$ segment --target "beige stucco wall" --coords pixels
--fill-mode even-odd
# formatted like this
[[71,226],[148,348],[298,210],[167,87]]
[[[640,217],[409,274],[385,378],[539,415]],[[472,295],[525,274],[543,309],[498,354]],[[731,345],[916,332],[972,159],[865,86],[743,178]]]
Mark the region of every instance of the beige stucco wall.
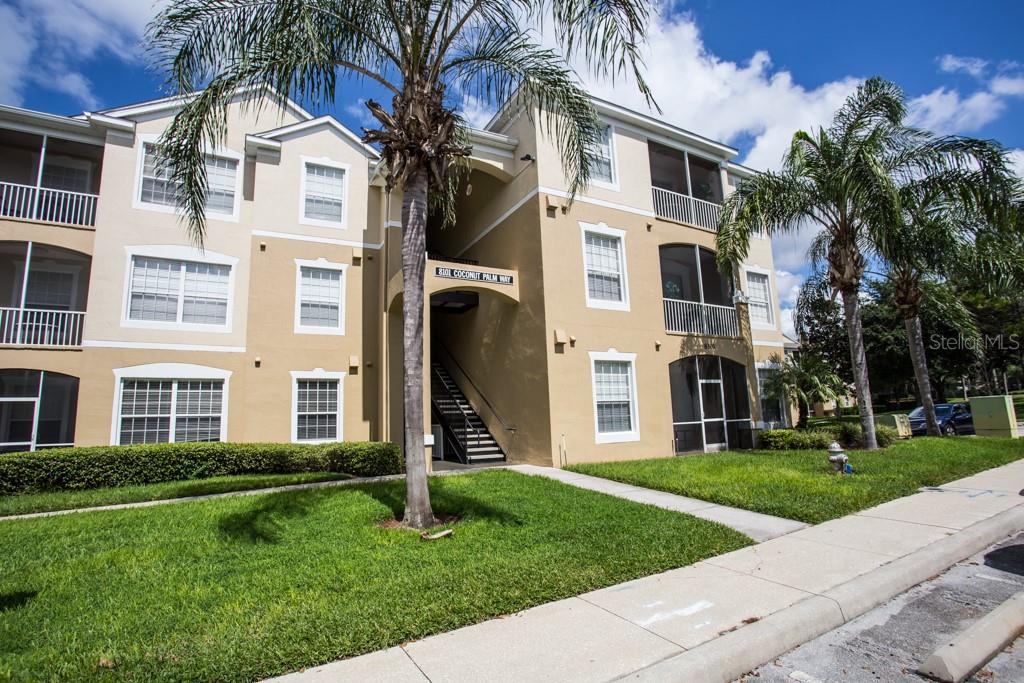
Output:
[[[269,108],[260,113],[232,107],[226,148],[244,157],[239,170],[244,178],[238,220],[209,220],[204,249],[234,259],[232,325],[227,331],[139,328],[122,325],[128,248],[143,245],[191,246],[190,238],[176,215],[134,207],[141,142],[167,125],[171,112],[140,118],[134,142],[112,136],[106,145],[96,231],[0,220],[0,239],[34,239],[94,255],[84,347],[81,351],[0,350],[0,366],[55,370],[81,377],[77,443],[109,443],[114,415],[114,369],[156,363],[187,363],[229,371],[228,439],[287,442],[291,431],[291,371],[343,372],[343,434],[345,439],[402,439],[401,300],[398,296],[401,262],[401,191],[385,192],[360,146],[327,125],[280,138],[282,151],[245,157],[245,136],[297,122],[298,117]],[[779,330],[751,329],[740,305],[743,339],[701,338],[664,332],[658,246],[677,243],[714,247],[714,233],[654,218],[645,134],[629,126],[617,125],[613,136],[619,188],[590,187],[570,206],[562,195],[565,183],[555,147],[543,129],[543,119],[520,113],[499,123],[499,131],[520,141],[514,152],[491,149],[479,154],[468,180],[473,189],[460,195],[457,224],[430,234],[430,249],[515,274],[518,303],[479,288],[480,306],[462,315],[425,315],[425,364],[429,373],[431,324],[479,390],[463,387],[513,461],[559,465],[563,441],[568,462],[672,455],[672,432],[668,364],[677,358],[706,352],[733,359],[747,367],[752,415],[758,420],[755,363],[782,351]],[[640,440],[631,442],[596,444],[590,351],[635,353]],[[345,335],[308,335],[294,332],[296,259],[346,264]],[[630,310],[619,312],[586,307],[581,221],[624,230]],[[348,168],[347,218],[345,227],[308,226],[299,220],[303,157],[341,162]],[[776,322],[779,302],[769,241],[754,240],[746,264],[770,271]],[[554,330],[564,330],[576,342],[556,346]],[[423,398],[429,431],[429,374]],[[462,286],[431,281],[427,291]]]

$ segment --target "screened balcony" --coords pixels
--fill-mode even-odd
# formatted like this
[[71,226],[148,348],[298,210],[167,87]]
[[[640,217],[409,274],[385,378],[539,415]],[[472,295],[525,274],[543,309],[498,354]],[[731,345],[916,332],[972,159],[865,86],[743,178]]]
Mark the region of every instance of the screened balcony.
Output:
[[657,216],[671,220],[692,225],[711,231],[716,231],[724,194],[720,168],[718,163],[648,140],[654,209]]
[[22,219],[77,226],[94,226],[102,160],[103,147],[11,130],[0,130],[0,218]]
[[75,348],[81,345],[89,283],[91,259],[88,255],[44,244],[28,242],[0,242],[0,304],[0,346],[15,346],[61,348]]
[[719,272],[713,251],[692,245],[665,245],[660,248],[660,258],[663,292],[663,309],[666,332],[727,337],[740,337],[738,319],[733,302],[732,280]]

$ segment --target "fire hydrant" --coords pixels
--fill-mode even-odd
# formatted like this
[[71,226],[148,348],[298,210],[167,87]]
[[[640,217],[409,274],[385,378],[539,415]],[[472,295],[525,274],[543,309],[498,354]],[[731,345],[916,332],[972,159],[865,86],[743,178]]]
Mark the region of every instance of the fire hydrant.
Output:
[[842,473],[846,470],[849,459],[838,442],[833,442],[828,449],[829,454],[828,459],[831,465],[833,473]]

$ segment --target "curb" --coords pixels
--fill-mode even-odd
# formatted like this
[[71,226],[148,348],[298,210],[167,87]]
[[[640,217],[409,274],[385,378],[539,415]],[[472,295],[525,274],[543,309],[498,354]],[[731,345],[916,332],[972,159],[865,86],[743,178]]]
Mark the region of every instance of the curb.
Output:
[[927,676],[944,682],[959,683],[977,671],[1015,639],[1024,629],[1024,592],[1019,592],[935,651],[922,665],[918,671]]
[[812,596],[748,625],[684,652],[616,679],[624,681],[678,681],[688,683],[700,681],[730,683],[748,672],[806,642],[833,630],[914,586],[936,575],[1024,527],[1024,506],[1019,505],[959,531],[819,595]]

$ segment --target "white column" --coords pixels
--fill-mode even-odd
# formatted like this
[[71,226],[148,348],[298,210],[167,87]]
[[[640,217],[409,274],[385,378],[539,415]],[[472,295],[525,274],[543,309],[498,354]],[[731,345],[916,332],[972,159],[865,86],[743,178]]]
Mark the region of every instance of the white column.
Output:
[[25,307],[29,282],[30,266],[33,249],[33,242],[27,242],[25,261],[23,274],[20,301],[16,319],[18,326],[18,332],[17,343],[22,344],[24,339],[25,323],[24,319],[25,315]]
[[43,135],[39,163],[37,171],[35,194],[33,205],[32,218],[35,219],[38,217],[38,209],[40,201],[41,189],[41,184],[46,157],[48,141],[48,135]]

